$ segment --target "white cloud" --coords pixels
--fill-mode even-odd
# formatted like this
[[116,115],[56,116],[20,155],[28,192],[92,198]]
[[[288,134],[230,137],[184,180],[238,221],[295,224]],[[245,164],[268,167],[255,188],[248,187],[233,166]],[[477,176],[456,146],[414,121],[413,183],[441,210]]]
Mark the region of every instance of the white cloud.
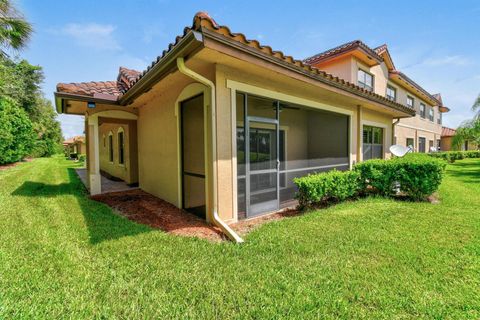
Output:
[[467,58],[463,56],[459,55],[454,55],[450,56],[446,56],[437,58],[428,58],[423,61],[422,64],[430,66],[448,66],[446,65],[455,66],[465,66],[471,64],[471,61]]
[[94,23],[79,24],[77,23],[69,23],[61,29],[61,34],[69,36],[79,45],[82,46],[102,50],[110,50],[114,51],[122,49],[121,48],[114,36],[115,26],[111,25],[105,25]]

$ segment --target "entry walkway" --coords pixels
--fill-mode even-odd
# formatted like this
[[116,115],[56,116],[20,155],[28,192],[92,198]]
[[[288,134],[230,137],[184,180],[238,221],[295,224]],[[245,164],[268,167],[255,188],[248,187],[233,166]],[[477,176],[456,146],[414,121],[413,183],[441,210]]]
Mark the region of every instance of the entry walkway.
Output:
[[[132,187],[128,186],[125,182],[121,181],[114,181],[107,178],[103,176],[101,176],[101,188],[102,194],[106,193],[124,191],[138,189],[138,187]],[[79,177],[87,189],[89,189],[88,186],[88,176],[87,169],[85,168],[81,168],[79,169],[75,169]]]

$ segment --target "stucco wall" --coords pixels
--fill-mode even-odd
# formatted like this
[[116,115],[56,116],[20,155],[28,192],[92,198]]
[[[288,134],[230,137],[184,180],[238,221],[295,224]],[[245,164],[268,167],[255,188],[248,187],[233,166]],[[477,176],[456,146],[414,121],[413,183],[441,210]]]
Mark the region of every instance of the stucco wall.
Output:
[[[129,147],[132,139],[131,138],[129,127],[127,124],[116,124],[104,123],[99,126],[99,146],[100,166],[100,170],[105,172],[130,184],[137,182],[135,177],[131,173],[132,162],[131,160],[132,156]],[[124,164],[119,164],[119,157],[118,134],[120,132],[120,128],[122,128],[124,135]],[[110,132],[112,134],[113,144],[113,162],[110,162],[109,155],[109,137]],[[134,167],[136,161],[133,161]]]

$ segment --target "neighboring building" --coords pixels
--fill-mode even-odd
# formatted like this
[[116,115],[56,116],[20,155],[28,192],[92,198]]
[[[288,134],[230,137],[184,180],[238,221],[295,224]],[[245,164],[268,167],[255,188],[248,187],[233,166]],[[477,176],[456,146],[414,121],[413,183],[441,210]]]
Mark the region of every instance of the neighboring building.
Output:
[[83,136],[75,136],[64,141],[63,144],[67,156],[73,158],[77,158],[78,156],[79,155],[88,153],[87,152],[86,148],[85,137]]
[[[456,130],[451,128],[446,127],[442,127],[441,142],[441,150],[444,151],[450,151],[455,150],[452,146],[452,140],[456,133]],[[465,141],[460,149],[465,151],[472,150],[478,150],[478,146],[472,141]]]
[[[416,117],[395,120],[394,143],[406,146],[412,146],[416,152],[426,152],[437,150],[440,146],[440,139],[442,131],[442,113],[450,111],[443,104],[440,94],[432,95],[404,74],[396,69],[386,44],[373,49],[357,39],[304,60],[304,62],[355,84],[367,90],[383,96],[392,101],[406,105],[416,111]],[[373,142],[372,148],[364,147],[364,159],[375,157],[375,133],[370,127],[366,127],[363,135],[364,141]]]
[[[219,226],[232,238],[237,238],[226,224],[271,212],[291,205],[296,191],[292,179],[306,174],[336,169],[347,170],[355,163],[371,157],[389,158],[392,141],[392,123],[396,119],[414,116],[416,111],[402,100],[394,101],[386,98],[384,92],[369,90],[355,78],[341,79],[259,43],[216,23],[207,13],[197,13],[191,26],[141,74],[121,67],[117,81],[59,84],[55,93],[57,112],[85,116],[88,147],[87,163],[90,193],[101,193],[100,173],[108,164],[122,164],[130,173],[130,182],[138,182],[140,188],[179,207],[196,213]],[[374,52],[369,51],[354,60],[368,65],[372,59],[382,64],[383,58]],[[124,135],[120,138],[119,124]]]

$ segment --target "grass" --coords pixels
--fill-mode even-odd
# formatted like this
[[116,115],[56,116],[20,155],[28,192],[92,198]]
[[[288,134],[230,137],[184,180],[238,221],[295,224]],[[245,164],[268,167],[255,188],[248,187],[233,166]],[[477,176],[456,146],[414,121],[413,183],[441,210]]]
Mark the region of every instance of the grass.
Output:
[[267,224],[248,235],[244,246],[227,243],[214,244],[204,240],[178,237],[134,223],[116,215],[106,206],[88,199],[72,168],[76,165],[60,158],[39,159],[0,172],[0,318],[30,319],[85,318],[107,318],[111,319],[154,318],[242,319],[249,318],[461,318],[480,318],[480,160],[462,160],[448,166],[447,176],[440,189],[441,204],[397,202],[388,199],[374,198],[341,204],[327,209]]

